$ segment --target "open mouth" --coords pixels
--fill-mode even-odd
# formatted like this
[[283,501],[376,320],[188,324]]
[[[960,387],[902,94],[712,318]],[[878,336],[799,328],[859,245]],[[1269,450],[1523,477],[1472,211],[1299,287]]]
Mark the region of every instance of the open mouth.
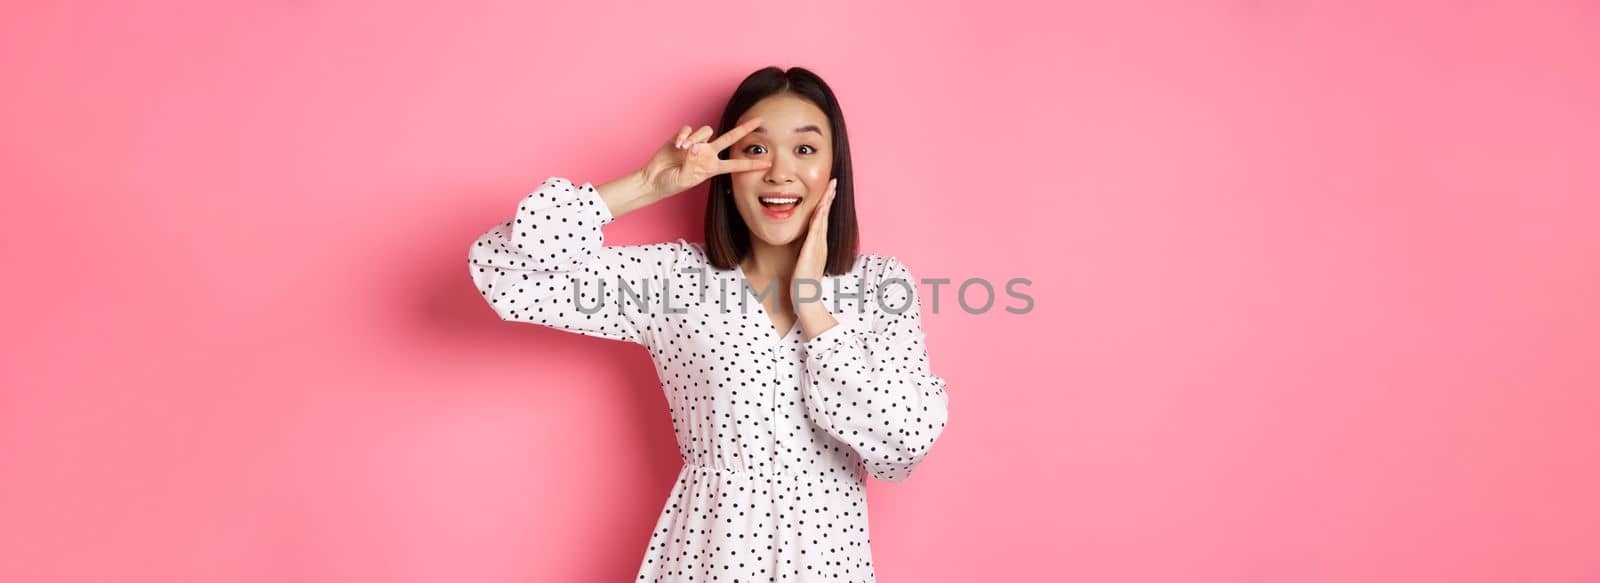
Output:
[[780,211],[791,210],[798,205],[802,197],[794,196],[763,196],[758,198],[762,205],[767,208]]
[[775,220],[782,220],[790,217],[801,201],[802,197],[786,195],[782,196],[761,196],[757,198],[763,207],[764,213]]

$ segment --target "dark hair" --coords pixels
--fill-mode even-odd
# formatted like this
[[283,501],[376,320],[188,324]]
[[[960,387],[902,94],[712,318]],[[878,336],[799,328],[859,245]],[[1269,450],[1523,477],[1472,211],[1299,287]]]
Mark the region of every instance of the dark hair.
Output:
[[[747,76],[735,90],[724,110],[716,136],[734,129],[740,116],[764,98],[785,93],[794,94],[811,102],[824,112],[829,120],[833,154],[832,177],[837,179],[834,198],[829,213],[827,232],[828,255],[824,275],[840,275],[849,272],[857,258],[859,239],[856,214],[853,202],[852,170],[845,121],[837,100],[828,85],[813,72],[801,67],[791,67],[786,71],[776,67],[766,67]],[[751,251],[750,231],[739,214],[733,198],[731,174],[719,174],[710,179],[704,226],[707,255],[710,263],[720,269],[734,269]],[[729,151],[719,152],[719,158],[728,159]]]

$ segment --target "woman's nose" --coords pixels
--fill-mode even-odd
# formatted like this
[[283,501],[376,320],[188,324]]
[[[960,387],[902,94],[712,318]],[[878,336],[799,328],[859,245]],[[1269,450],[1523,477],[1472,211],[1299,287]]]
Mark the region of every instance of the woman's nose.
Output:
[[777,183],[786,183],[792,181],[793,177],[792,169],[792,164],[785,158],[781,156],[775,156],[765,176],[768,182]]

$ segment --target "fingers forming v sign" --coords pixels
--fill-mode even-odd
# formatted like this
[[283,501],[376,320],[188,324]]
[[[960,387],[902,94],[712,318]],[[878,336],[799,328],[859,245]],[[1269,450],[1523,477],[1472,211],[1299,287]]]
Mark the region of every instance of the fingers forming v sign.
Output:
[[693,133],[687,133],[688,125],[681,129],[675,147],[686,152],[679,175],[679,186],[685,189],[692,187],[715,175],[763,169],[771,164],[765,160],[739,159],[720,159],[718,154],[761,125],[761,118],[755,117],[736,127],[709,143],[703,141],[712,134],[711,126],[703,126]]

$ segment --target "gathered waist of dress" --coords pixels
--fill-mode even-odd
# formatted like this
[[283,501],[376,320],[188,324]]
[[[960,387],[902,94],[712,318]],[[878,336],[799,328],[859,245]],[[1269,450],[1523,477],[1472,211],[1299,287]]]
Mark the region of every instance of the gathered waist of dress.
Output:
[[810,472],[783,470],[770,471],[758,469],[706,465],[692,461],[684,460],[683,472],[688,472],[714,475],[727,478],[739,478],[780,481],[812,481],[824,478],[822,475]]

